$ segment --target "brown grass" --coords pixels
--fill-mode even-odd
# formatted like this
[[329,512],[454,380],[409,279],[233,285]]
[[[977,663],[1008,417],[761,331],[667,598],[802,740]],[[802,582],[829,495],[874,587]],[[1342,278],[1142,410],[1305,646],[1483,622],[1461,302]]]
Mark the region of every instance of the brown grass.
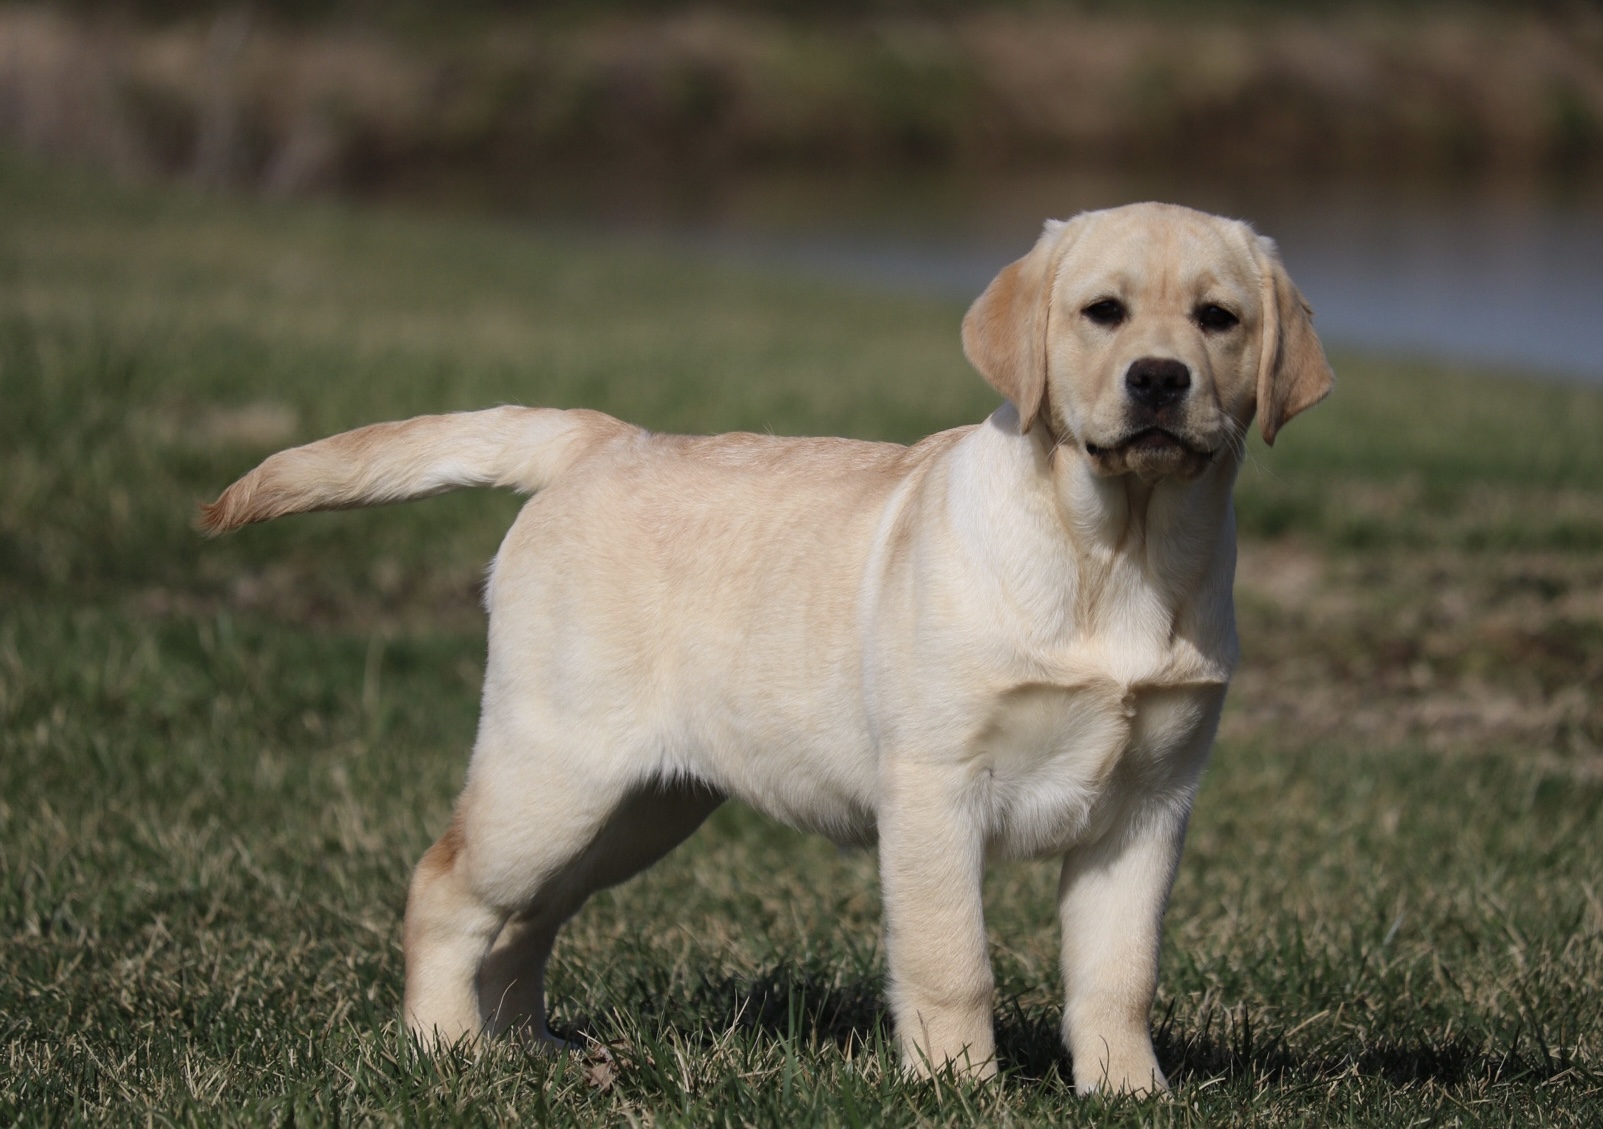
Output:
[[1596,781],[1603,775],[1603,668],[1603,560],[1585,553],[1506,552],[1482,557],[1453,551],[1376,551],[1352,556],[1312,551],[1293,544],[1244,544],[1238,568],[1238,601],[1248,655],[1233,686],[1223,734],[1227,740],[1272,739],[1278,744],[1309,748],[1338,739],[1375,748],[1420,748],[1439,753],[1478,754],[1524,750],[1541,757],[1550,771]]

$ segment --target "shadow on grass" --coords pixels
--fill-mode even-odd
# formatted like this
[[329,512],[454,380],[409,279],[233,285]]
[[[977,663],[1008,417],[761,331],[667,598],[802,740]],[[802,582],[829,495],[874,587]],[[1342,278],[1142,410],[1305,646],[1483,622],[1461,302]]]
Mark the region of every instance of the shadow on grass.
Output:
[[1172,1010],[1156,1027],[1153,1037],[1158,1056],[1176,1089],[1185,1089],[1211,1080],[1259,1082],[1281,1086],[1324,1085],[1342,1077],[1380,1080],[1400,1088],[1429,1083],[1448,1089],[1493,1085],[1538,1084],[1570,1071],[1575,1064],[1563,1049],[1555,1053],[1537,1033],[1520,1024],[1506,1040],[1452,1035],[1438,1039],[1425,1032],[1416,1038],[1380,1039],[1361,1044],[1359,1035],[1307,1054],[1288,1048],[1281,1034],[1254,1031],[1249,1015],[1206,1015],[1200,1028],[1187,1033],[1174,1028]]
[[[1288,1094],[1345,1080],[1379,1083],[1401,1090],[1425,1087],[1463,1094],[1537,1086],[1580,1067],[1565,1049],[1548,1045],[1541,1031],[1526,1024],[1496,1031],[1485,1028],[1445,1033],[1417,1028],[1376,1035],[1353,1028],[1297,1046],[1298,1016],[1263,1027],[1248,1010],[1214,1011],[1181,1019],[1172,1007],[1153,1024],[1157,1057],[1177,1091],[1197,1093],[1216,1087],[1240,1097],[1266,1088]],[[866,1054],[889,1066],[895,1059],[893,1023],[885,1000],[883,975],[870,959],[860,969],[804,960],[774,962],[753,975],[708,978],[689,987],[643,982],[630,984],[601,1015],[574,1018],[568,1034],[667,1060],[669,1044],[698,1049],[714,1061],[738,1045],[750,1053],[806,1056],[832,1048],[849,1061]],[[1060,1040],[1061,1009],[1025,998],[1002,998],[995,1014],[999,1066],[1013,1085],[1051,1090],[1069,1086],[1073,1068]]]
[[[1428,1083],[1449,1090],[1540,1084],[1575,1068],[1567,1052],[1549,1047],[1539,1032],[1522,1024],[1504,1035],[1415,1033],[1415,1037],[1366,1039],[1357,1032],[1311,1051],[1287,1046],[1283,1028],[1255,1029],[1249,1012],[1211,1012],[1190,1030],[1179,1027],[1172,1009],[1154,1025],[1156,1054],[1175,1088],[1182,1091],[1220,1082],[1229,1087],[1265,1085],[1295,1089],[1326,1085],[1340,1078],[1362,1078],[1404,1088]],[[626,1008],[638,1030],[673,1035],[713,1053],[730,1039],[800,1048],[832,1046],[848,1054],[894,1055],[893,1027],[879,973],[842,975],[827,968],[781,962],[755,975],[706,980],[688,993],[640,991]],[[1018,998],[1001,1000],[996,1022],[998,1060],[1004,1073],[1018,1085],[1067,1085],[1073,1070],[1060,1040],[1058,1008],[1026,1007]],[[609,1024],[579,1019],[572,1034],[607,1042]]]
[[883,982],[878,976],[848,977],[830,976],[808,968],[781,964],[754,978],[729,978],[702,986],[697,1001],[722,1029],[748,1030],[792,1041],[799,1039],[811,1044],[833,1044],[839,1047],[873,1045],[876,1040],[891,1041],[892,1024],[883,1000]]
[[[781,962],[753,976],[734,976],[704,981],[688,994],[656,992],[641,984],[620,1007],[640,1031],[671,1032],[691,1045],[713,1050],[733,1035],[745,1041],[788,1045],[801,1048],[833,1046],[849,1056],[865,1051],[893,1058],[895,1041],[882,973],[867,972],[842,975],[839,969]],[[1000,1002],[996,1026],[998,1058],[1004,1073],[1030,1084],[1070,1076],[1055,1013],[1024,1008],[1017,1000]],[[577,1017],[569,1037],[607,1042],[609,1022]]]

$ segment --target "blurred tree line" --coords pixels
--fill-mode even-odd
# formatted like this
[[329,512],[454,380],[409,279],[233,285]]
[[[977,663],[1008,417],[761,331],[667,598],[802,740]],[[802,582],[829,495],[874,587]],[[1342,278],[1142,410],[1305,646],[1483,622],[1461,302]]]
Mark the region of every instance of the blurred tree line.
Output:
[[1603,165],[1603,11],[1593,2],[1318,0],[1086,0],[1060,4],[1012,0],[735,0],[691,6],[655,0],[456,0],[268,0],[221,6],[190,0],[59,0],[0,7],[0,142],[129,171],[280,191],[384,189],[430,177],[485,182],[526,177],[559,163],[718,172],[764,166],[990,168],[1059,162],[1124,167],[1167,162],[1270,174],[1586,175]]
[[[670,15],[696,9],[800,19],[836,19],[869,16],[959,16],[981,10],[1039,11],[1043,9],[1087,15],[1182,15],[1202,11],[1216,15],[1328,14],[1361,11],[1412,14],[1433,10],[1504,9],[1509,11],[1560,13],[1590,6],[1583,0],[715,0],[692,4],[680,0],[384,0],[254,0],[249,6],[264,16],[287,23],[317,23],[340,21],[386,24],[458,23],[528,17],[595,18],[611,15]],[[119,14],[148,21],[207,18],[218,12],[219,4],[203,0],[53,0],[50,6],[77,14]]]

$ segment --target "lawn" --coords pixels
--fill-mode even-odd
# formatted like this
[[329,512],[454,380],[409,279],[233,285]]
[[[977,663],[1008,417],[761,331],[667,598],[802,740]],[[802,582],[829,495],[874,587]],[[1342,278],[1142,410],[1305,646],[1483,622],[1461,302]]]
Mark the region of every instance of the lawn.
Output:
[[990,1086],[902,1081],[888,1046],[874,858],[791,833],[733,805],[646,876],[596,898],[563,934],[550,974],[554,1026],[608,1046],[614,1059],[546,1057],[499,1045],[477,1056],[420,1060],[400,1032],[400,918],[410,866],[445,824],[473,733],[484,643],[477,587],[517,499],[466,493],[392,509],[307,516],[206,543],[191,530],[192,508],[273,449],[367,421],[508,402],[597,407],[661,430],[848,434],[902,440],[982,417],[995,402],[956,345],[961,307],[720,263],[627,240],[394,210],[224,201],[122,187],[0,158],[0,1122],[267,1122],[801,1124],[1599,1124],[1603,1082],[1603,396],[1594,390],[1340,355],[1338,395],[1254,454],[1242,477],[1240,610],[1246,658],[1201,795],[1168,921],[1155,1026],[1173,1101],[1075,1100],[1061,1049],[1050,863],[996,868],[987,887],[1005,1081]]

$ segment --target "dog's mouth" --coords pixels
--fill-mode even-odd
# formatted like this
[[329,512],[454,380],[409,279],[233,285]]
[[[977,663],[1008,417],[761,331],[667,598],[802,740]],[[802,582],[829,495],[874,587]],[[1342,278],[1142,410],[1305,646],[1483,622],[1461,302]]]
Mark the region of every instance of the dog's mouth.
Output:
[[1094,471],[1100,476],[1116,476],[1134,474],[1146,483],[1172,477],[1190,479],[1200,475],[1213,463],[1215,451],[1202,445],[1196,438],[1157,427],[1136,429],[1109,446],[1086,442],[1084,446]]
[[1101,446],[1087,442],[1085,448],[1088,454],[1099,459],[1112,455],[1131,454],[1147,455],[1186,454],[1203,459],[1211,459],[1213,452],[1188,439],[1158,427],[1151,427],[1136,431],[1111,445]]

